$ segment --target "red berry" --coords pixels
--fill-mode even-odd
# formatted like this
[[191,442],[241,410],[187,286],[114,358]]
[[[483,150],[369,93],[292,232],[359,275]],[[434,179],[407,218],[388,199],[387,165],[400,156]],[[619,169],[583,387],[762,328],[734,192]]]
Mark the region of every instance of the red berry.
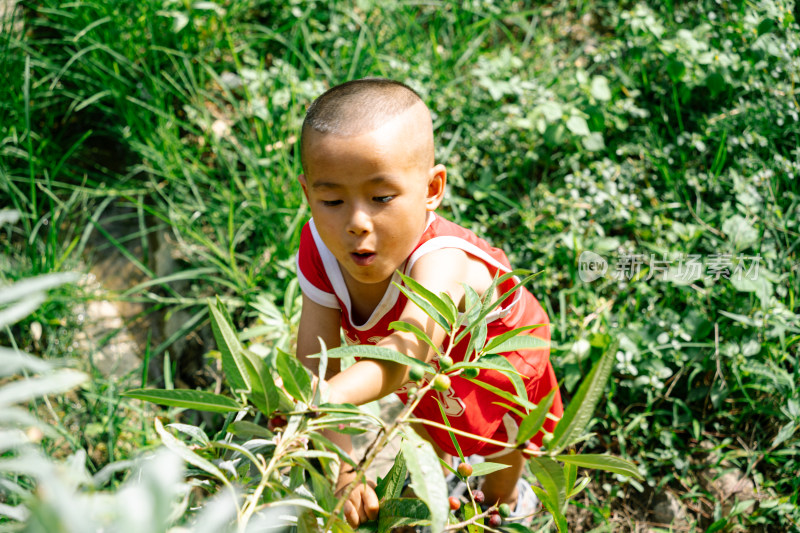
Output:
[[452,496],[448,498],[448,499],[451,511],[456,511],[460,508],[461,504],[458,498]]
[[457,468],[457,471],[459,475],[465,478],[471,476],[473,471],[473,467],[468,463],[460,463]]
[[485,497],[484,493],[480,490],[475,490],[473,493],[473,498],[476,503],[481,504],[485,501]]
[[499,514],[491,514],[489,517],[489,526],[494,528],[499,527],[502,523],[503,520]]
[[341,423],[339,424],[338,425],[338,429],[341,431],[345,430],[345,424]]
[[440,374],[435,377],[433,384],[433,389],[441,392],[445,391],[449,389],[451,385],[451,379],[446,375]]

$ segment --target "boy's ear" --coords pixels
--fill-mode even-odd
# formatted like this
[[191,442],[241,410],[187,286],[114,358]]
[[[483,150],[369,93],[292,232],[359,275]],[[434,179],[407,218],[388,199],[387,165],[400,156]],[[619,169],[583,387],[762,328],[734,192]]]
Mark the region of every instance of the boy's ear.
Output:
[[300,174],[297,179],[300,184],[302,188],[307,201],[308,201],[308,195],[307,182],[306,178],[304,174]]
[[426,198],[426,209],[429,211],[433,211],[438,208],[442,201],[444,196],[446,183],[446,170],[445,166],[441,164],[437,164],[429,170],[427,195]]

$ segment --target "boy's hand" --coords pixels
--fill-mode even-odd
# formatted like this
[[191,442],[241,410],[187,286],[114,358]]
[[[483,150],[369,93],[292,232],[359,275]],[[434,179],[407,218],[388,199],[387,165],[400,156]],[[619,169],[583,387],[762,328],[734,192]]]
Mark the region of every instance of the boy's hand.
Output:
[[345,518],[351,527],[355,528],[368,521],[377,519],[379,512],[379,501],[374,489],[375,483],[371,481],[367,483],[359,483],[351,493],[348,500],[345,504],[343,509]]

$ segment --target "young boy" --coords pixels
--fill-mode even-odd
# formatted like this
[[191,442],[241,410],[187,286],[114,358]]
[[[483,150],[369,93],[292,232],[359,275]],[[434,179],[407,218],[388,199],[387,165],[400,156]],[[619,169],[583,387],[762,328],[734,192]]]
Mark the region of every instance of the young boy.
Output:
[[[423,329],[439,347],[445,342],[445,332],[393,285],[399,269],[435,293],[447,292],[464,311],[464,282],[484,297],[495,275],[511,270],[505,254],[468,231],[433,214],[445,194],[446,168],[435,163],[432,123],[428,108],[414,91],[399,82],[381,79],[366,79],[348,82],[328,90],[309,107],[302,129],[301,156],[304,174],[298,177],[314,218],[303,228],[297,262],[303,303],[297,347],[298,357],[311,369],[317,364],[306,357],[320,352],[320,337],[328,348],[339,346],[341,326],[348,343],[383,346],[436,365],[432,349],[412,334],[390,330],[388,324],[398,319]],[[504,400],[461,377],[454,377],[447,393],[429,392],[414,412],[419,418],[442,422],[437,395],[454,427],[505,442],[514,441],[519,417],[494,403]],[[404,387],[409,381],[408,366],[364,358],[342,372],[336,359],[329,362],[328,391],[330,402],[364,404],[396,392],[405,400]],[[488,503],[499,502],[525,508],[524,499],[535,498],[529,485],[519,481],[525,464],[522,451],[458,437],[465,455],[479,454],[510,467],[487,475],[482,488]],[[525,289],[518,289],[489,317],[488,338],[520,326],[550,323],[536,299]],[[523,376],[531,402],[538,402],[557,386],[547,348],[504,354]],[[370,486],[363,484],[354,490],[345,508],[345,517],[353,527],[378,515],[378,499]],[[417,431],[430,441],[441,457],[456,453],[448,433],[434,428],[416,427]],[[509,380],[498,372],[482,370],[479,379],[511,391]],[[450,353],[456,362],[463,360],[468,338]],[[510,280],[488,296],[492,301],[515,284]],[[343,472],[337,485],[341,489],[353,479],[355,473]],[[563,412],[558,392],[550,412],[559,417]],[[549,341],[549,326],[544,325],[531,333]],[[337,444],[350,451],[349,436],[338,435]],[[549,420],[544,427],[551,432],[555,425]],[[533,442],[541,444],[541,433]]]

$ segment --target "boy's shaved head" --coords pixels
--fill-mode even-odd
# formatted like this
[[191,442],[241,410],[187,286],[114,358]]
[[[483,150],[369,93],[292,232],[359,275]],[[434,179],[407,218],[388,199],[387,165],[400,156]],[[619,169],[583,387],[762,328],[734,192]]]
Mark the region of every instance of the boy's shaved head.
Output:
[[312,143],[312,139],[320,134],[347,137],[368,133],[386,124],[393,119],[408,112],[413,112],[414,116],[411,120],[419,123],[420,135],[413,139],[397,139],[404,143],[415,142],[419,144],[418,153],[422,163],[433,165],[433,140],[430,113],[419,95],[409,87],[399,82],[381,78],[365,78],[344,83],[330,89],[317,98],[308,108],[302,128],[301,137],[301,164],[306,167],[307,151]]

